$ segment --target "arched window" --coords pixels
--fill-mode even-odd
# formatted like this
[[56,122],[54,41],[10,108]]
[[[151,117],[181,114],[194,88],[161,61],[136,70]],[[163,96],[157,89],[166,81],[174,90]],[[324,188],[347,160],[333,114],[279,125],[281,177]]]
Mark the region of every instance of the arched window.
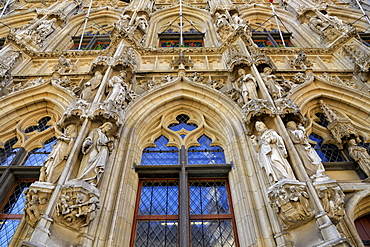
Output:
[[42,166],[44,161],[45,161],[52,150],[53,146],[56,142],[57,139],[54,137],[52,137],[44,143],[44,147],[42,148],[36,148],[30,151],[26,160],[23,165],[24,166]]
[[316,113],[315,115],[320,119],[316,121],[315,122],[321,126],[326,127],[327,127],[329,123],[324,113]]
[[318,154],[324,163],[325,162],[345,162],[347,161],[342,153],[335,144],[324,144],[323,142],[323,138],[315,133],[311,133],[309,136],[310,139],[316,142],[316,144],[315,149]]
[[370,247],[370,214],[367,214],[367,215],[355,220],[355,225],[361,239],[362,239],[364,246]]
[[51,117],[47,116],[42,118],[38,121],[38,125],[34,125],[29,127],[25,129],[25,133],[30,133],[36,130],[39,130],[37,131],[41,132],[51,127],[51,125],[47,125],[48,122],[50,121]]
[[8,166],[16,155],[18,148],[13,148],[13,145],[17,143],[19,138],[15,137],[6,142],[4,146],[4,148],[0,148],[0,165],[3,166]]
[[[193,122],[187,114],[178,114],[175,121],[171,118],[160,126],[168,126],[164,131],[169,138],[172,133],[172,142],[180,141],[177,146],[181,146],[180,150],[176,147],[168,147],[169,139],[162,135],[154,141],[155,147],[144,148],[142,155],[141,165],[135,167],[141,179],[139,183],[137,207],[135,214],[134,232],[131,241],[131,246],[177,246],[181,245],[202,246],[237,246],[237,240],[235,236],[235,224],[227,178],[232,164],[226,164],[224,151],[220,146],[211,144],[215,141],[205,134],[199,134],[200,129],[198,124],[202,121]],[[187,151],[185,147],[188,141],[192,144]],[[162,165],[160,169],[156,169],[157,165]]]

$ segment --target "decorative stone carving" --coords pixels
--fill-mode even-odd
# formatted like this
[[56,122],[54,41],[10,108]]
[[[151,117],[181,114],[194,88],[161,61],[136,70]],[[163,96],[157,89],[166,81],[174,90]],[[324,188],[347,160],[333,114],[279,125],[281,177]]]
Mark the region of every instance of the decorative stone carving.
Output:
[[105,101],[106,103],[110,102],[117,105],[122,107],[124,104],[126,99],[126,95],[128,90],[128,85],[126,84],[127,76],[127,72],[123,70],[121,71],[120,71],[119,75],[113,76],[108,82],[108,86],[107,90],[108,92],[108,88],[112,88],[109,93]]
[[339,117],[324,101],[320,100],[321,109],[322,109],[325,115],[329,122],[328,126],[327,127],[330,131],[332,135],[337,142],[340,146],[341,149],[342,147],[342,138],[346,137],[350,137],[352,135],[356,136],[354,137],[359,137],[357,130],[354,127],[351,122],[348,118]]
[[343,49],[346,55],[354,62],[355,66],[354,70],[354,74],[359,77],[359,79],[365,82],[369,79],[370,57],[370,56],[369,52],[362,47],[357,45],[345,45],[344,44]]
[[98,128],[93,129],[85,139],[82,145],[82,150],[83,156],[77,176],[76,180],[82,180],[94,186],[97,185],[103,172],[104,172],[106,163],[107,163],[109,156],[113,149],[113,142],[108,136],[108,132],[113,128],[113,124],[107,121]]
[[274,101],[275,105],[277,109],[277,114],[282,115],[280,116],[285,117],[286,113],[287,114],[293,113],[292,114],[301,116],[303,119],[303,117],[299,108],[293,101],[292,99],[288,98],[282,98]]
[[185,58],[184,53],[185,52],[181,50],[179,53],[179,55],[178,59],[172,60],[171,59],[170,66],[170,67],[176,70],[177,69],[190,69],[194,66],[194,62],[190,59]]
[[270,202],[271,207],[274,209],[279,218],[283,224],[284,229],[293,229],[303,225],[308,222],[313,218],[314,214],[309,202],[309,195],[306,188],[305,184],[297,181],[286,180],[282,180],[270,187],[268,191],[268,195]]
[[55,186],[46,183],[34,182],[25,192],[26,202],[26,206],[24,210],[25,214],[25,218],[27,222],[31,227],[35,228],[41,217],[45,213],[46,207],[52,192]]
[[120,56],[115,57],[103,56],[97,56],[92,63],[90,71],[93,71],[96,67],[101,66],[107,66],[116,67],[117,65],[121,65],[124,67],[129,67],[132,72],[133,70],[133,72],[137,70],[137,63],[134,49],[130,47],[125,47]]
[[307,71],[309,72],[302,73],[300,72],[294,75],[292,79],[292,81],[296,84],[311,83],[314,79],[314,75],[312,71]]
[[254,124],[258,134],[258,139],[253,135],[251,136],[251,140],[258,155],[260,164],[264,169],[268,178],[270,183],[273,184],[283,179],[290,179],[295,180],[295,176],[289,163],[286,158],[288,156],[283,139],[278,135],[276,131],[267,128],[265,124],[260,121],[258,121]]
[[58,71],[60,73],[68,73],[73,71],[77,68],[75,63],[71,62],[71,60],[66,58],[63,54],[58,58],[58,64],[57,64],[53,67],[54,71]]
[[68,181],[63,187],[59,200],[56,206],[56,213],[57,215],[56,222],[60,223],[69,227],[75,230],[81,230],[81,228],[88,226],[91,221],[95,218],[97,213],[100,208],[100,194],[98,189],[94,186],[90,184],[83,181]]
[[120,18],[116,24],[116,28],[121,31],[128,31],[129,29],[129,23],[131,19],[130,15],[129,15],[125,13],[123,13],[120,17]]
[[78,84],[77,84],[70,80],[67,76],[61,77],[59,73],[58,72],[54,72],[52,76],[51,81],[52,84],[56,84],[71,91],[76,94],[79,90]]
[[65,163],[69,156],[73,146],[75,140],[77,136],[77,127],[73,124],[69,124],[65,129],[63,134],[57,138],[57,143],[53,147],[53,149],[46,160],[45,159],[44,165],[41,169],[40,181],[47,182],[55,184],[59,178],[64,168]]
[[188,77],[192,82],[199,83],[203,83],[204,79],[204,77],[202,75],[197,72],[196,72],[192,74]]
[[337,184],[338,183],[332,182],[334,183],[329,183],[317,184],[315,185],[317,193],[319,197],[324,210],[325,211],[326,211],[329,217],[334,224],[337,224],[344,217],[345,213],[344,200],[345,196],[342,190]]
[[31,87],[40,85],[44,83],[45,83],[45,81],[42,77],[38,77],[38,78],[31,80],[27,81],[23,86],[23,89]]
[[147,32],[147,30],[148,24],[147,19],[145,15],[140,15],[142,16],[137,17],[135,21],[135,26],[139,28],[145,33]]
[[252,117],[259,116],[263,114],[266,114],[272,117],[276,114],[276,111],[274,107],[269,101],[262,99],[252,99],[246,104],[242,107],[243,117],[243,121],[246,123],[250,123]]
[[286,95],[285,91],[284,90],[279,84],[276,76],[271,74],[272,73],[272,69],[270,67],[266,67],[263,69],[263,73],[261,73],[261,76],[271,96],[274,100],[281,98]]
[[89,102],[93,101],[93,100],[102,81],[103,76],[102,75],[100,71],[96,71],[94,76],[87,82],[84,84],[80,97],[81,99],[86,101]]
[[0,80],[9,79],[10,79],[11,75],[11,70],[13,69],[17,62],[21,57],[21,52],[19,51],[12,51],[4,56],[4,57],[0,59]]
[[246,71],[242,68],[238,70],[238,73],[239,77],[236,81],[236,84],[237,88],[241,88],[242,98],[243,96],[244,103],[248,103],[249,100],[254,99],[258,99],[258,96],[256,88],[257,88],[257,84],[255,78],[250,74],[246,74]]
[[173,81],[174,78],[175,77],[169,74],[167,75],[165,75],[165,76],[161,78],[161,81],[164,83],[169,83]]
[[351,157],[357,162],[360,167],[369,178],[370,176],[370,156],[367,151],[366,148],[359,146],[357,144],[355,139],[350,139],[348,142],[348,151]]
[[156,86],[156,81],[154,80],[150,80],[146,81],[142,86],[141,84],[141,88],[147,91],[151,90],[152,89]]
[[308,60],[307,55],[303,52],[305,51],[300,51],[298,55],[297,55],[295,59],[291,59],[288,61],[290,66],[293,68],[295,68],[297,67],[304,70],[307,69],[311,68],[313,65],[313,63],[312,62]]
[[305,167],[307,174],[311,177],[320,177],[325,176],[325,169],[321,161],[321,159],[311,145],[311,144],[315,144],[307,137],[305,129],[302,125],[298,125],[293,121],[289,121],[286,125],[289,135]]

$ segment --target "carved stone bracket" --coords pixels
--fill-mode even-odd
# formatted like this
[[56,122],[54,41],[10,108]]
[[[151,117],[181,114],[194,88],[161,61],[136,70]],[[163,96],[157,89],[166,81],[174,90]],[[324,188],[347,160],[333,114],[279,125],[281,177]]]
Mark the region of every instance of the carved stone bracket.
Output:
[[20,58],[21,56],[21,52],[19,51],[13,51],[11,52],[0,59],[0,80],[5,79],[5,78],[10,76],[12,70],[17,62]]
[[312,62],[308,60],[307,55],[303,52],[305,51],[300,51],[298,55],[294,59],[290,59],[289,58],[288,63],[292,68],[296,68],[297,67],[301,69],[308,69],[312,67],[313,65],[313,63]]
[[46,207],[52,192],[55,186],[49,183],[41,182],[34,182],[25,192],[26,202],[26,206],[24,210],[25,214],[25,218],[27,222],[31,227],[35,228],[41,217],[45,213]]
[[344,44],[343,49],[345,53],[354,63],[354,74],[358,76],[363,81],[367,81],[369,77],[370,65],[370,56],[368,50],[365,50],[365,48],[358,45],[352,46],[354,45],[345,45]]
[[170,62],[170,67],[176,70],[177,69],[191,69],[194,65],[194,64],[193,60],[189,59],[190,58],[185,58],[184,53],[182,50],[179,52],[179,56],[178,59],[175,59]]
[[335,180],[328,180],[324,181],[318,181],[313,183],[315,187],[317,193],[319,197],[324,210],[328,215],[331,220],[334,224],[338,224],[341,221],[345,214],[344,200],[345,196],[342,190],[339,186]]
[[251,122],[251,118],[262,115],[262,114],[266,114],[272,117],[273,116],[277,114],[275,107],[268,101],[263,99],[252,99],[242,107],[243,119],[243,121],[247,124]]
[[281,221],[285,229],[293,229],[298,227],[308,222],[314,218],[314,214],[309,202],[309,196],[305,183],[297,181],[291,180],[282,180],[270,187],[268,191],[268,195],[270,202],[271,207],[273,208]]
[[89,118],[90,120],[94,120],[100,116],[106,119],[113,119],[118,127],[122,125],[124,121],[124,115],[125,117],[124,111],[125,105],[112,102],[90,103],[81,99],[77,101],[73,101],[69,107],[66,110],[62,118],[59,123],[60,125],[68,119],[74,116],[81,118]]
[[291,98],[281,98],[274,101],[274,102],[277,109],[277,114],[282,115],[280,116],[285,117],[286,114],[293,114],[299,116],[303,121],[304,117],[301,113],[300,109],[299,108],[293,101]]
[[342,139],[345,137],[349,137],[348,138],[352,135],[359,138],[359,135],[357,131],[354,127],[351,122],[348,118],[339,117],[326,103],[321,100],[320,102],[321,106],[321,108],[329,122],[328,126],[327,127],[330,131],[335,140],[339,143],[341,147],[342,143]]
[[96,217],[97,212],[100,208],[100,194],[98,189],[94,186],[84,181],[78,180],[72,180],[63,185],[61,195],[56,206],[56,214],[55,221],[68,227],[75,230],[81,230],[81,228],[88,226],[91,221]]
[[124,67],[129,67],[134,73],[137,69],[137,63],[134,50],[133,48],[127,48],[122,52],[120,56],[117,57],[101,56],[96,57],[94,61],[92,63],[90,71],[93,71],[96,67],[101,66],[110,66],[115,67],[119,65],[121,65]]

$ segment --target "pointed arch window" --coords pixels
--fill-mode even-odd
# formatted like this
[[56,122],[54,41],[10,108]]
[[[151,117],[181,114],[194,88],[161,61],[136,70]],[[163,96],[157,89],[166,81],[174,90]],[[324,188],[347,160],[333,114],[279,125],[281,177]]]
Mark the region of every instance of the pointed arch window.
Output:
[[188,164],[225,164],[226,162],[225,158],[224,151],[221,147],[217,146],[211,146],[212,140],[208,137],[206,135],[202,135],[198,140],[199,145],[201,146],[194,146],[189,148],[188,151]]
[[47,124],[51,119],[51,117],[47,116],[42,118],[38,121],[38,125],[33,125],[25,129],[25,133],[30,133],[37,130],[40,132],[41,132],[51,127],[52,126]]
[[178,164],[179,160],[179,151],[177,147],[168,147],[167,144],[170,141],[164,136],[162,135],[159,137],[154,141],[155,147],[149,147],[144,149],[142,153],[142,156],[141,165],[171,165]]
[[15,137],[6,142],[4,146],[4,148],[0,148],[0,165],[3,166],[8,166],[16,155],[17,152],[19,148],[13,148],[13,145],[17,143],[19,138]]

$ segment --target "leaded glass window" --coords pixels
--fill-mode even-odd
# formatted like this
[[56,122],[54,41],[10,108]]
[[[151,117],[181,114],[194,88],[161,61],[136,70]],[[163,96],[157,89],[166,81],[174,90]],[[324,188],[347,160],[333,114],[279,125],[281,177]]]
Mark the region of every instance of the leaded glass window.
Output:
[[17,143],[19,138],[15,137],[9,140],[4,144],[4,148],[0,148],[0,165],[3,166],[8,166],[16,155],[18,148],[13,148],[13,145]]
[[217,146],[211,146],[212,140],[208,137],[206,135],[202,135],[198,140],[200,146],[198,146],[190,147],[188,151],[188,164],[222,164],[226,163],[225,158],[224,151],[221,147]]
[[38,125],[34,125],[29,127],[25,129],[25,133],[29,133],[34,131],[37,130],[40,132],[41,132],[51,127],[51,125],[47,125],[47,124],[51,119],[51,117],[47,116],[42,118],[38,121]]
[[324,162],[345,162],[347,161],[342,153],[335,144],[324,144],[323,142],[323,138],[315,133],[313,133],[308,137],[312,140],[316,142],[315,150],[322,160]]
[[141,165],[171,165],[178,164],[179,160],[179,152],[177,147],[168,147],[167,144],[170,141],[164,136],[162,135],[159,137],[154,141],[155,147],[149,147],[144,149],[142,154],[142,158]]
[[316,113],[315,115],[320,119],[316,121],[314,121],[318,124],[324,127],[327,127],[329,123],[329,122],[326,118],[325,114],[323,113]]
[[36,148],[30,151],[26,160],[23,165],[24,166],[42,166],[44,161],[46,160],[48,156],[51,152],[54,144],[56,143],[57,139],[54,137],[52,137],[44,143],[44,147],[42,148]]
[[[190,216],[189,218],[191,246],[236,246],[236,242],[233,227],[233,218],[229,201],[229,194],[226,179],[209,180],[201,179],[199,180],[190,180],[186,192],[189,196],[189,208]],[[179,188],[177,180],[153,181],[145,181],[141,181],[140,192],[140,200],[136,218],[136,233],[134,246],[140,247],[153,246],[178,246],[179,232]]]
[[23,181],[17,183],[13,188],[9,194],[5,201],[1,206],[0,217],[0,246],[8,246],[16,230],[23,215],[23,211],[25,204],[25,198],[24,191],[29,187],[32,182],[27,181]]

